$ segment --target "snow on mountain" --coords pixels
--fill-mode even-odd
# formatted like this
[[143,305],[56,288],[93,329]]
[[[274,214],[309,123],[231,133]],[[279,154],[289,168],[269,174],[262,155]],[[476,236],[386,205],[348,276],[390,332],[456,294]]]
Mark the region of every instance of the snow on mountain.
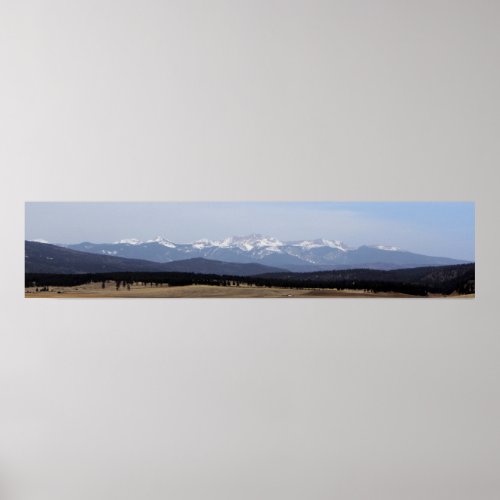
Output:
[[[209,245],[221,248],[237,248],[244,251],[250,251],[256,248],[278,248],[284,245],[282,242],[272,237],[266,237],[259,234],[253,234],[246,236],[231,236],[219,241],[211,241]],[[207,240],[199,240],[202,241],[209,241]]]
[[280,252],[290,246],[303,248],[308,250],[321,247],[337,249],[344,252],[350,248],[340,241],[336,240],[319,239],[311,240],[303,240],[288,242],[281,241],[276,238],[259,234],[253,234],[245,236],[232,236],[219,240],[200,239],[190,244],[179,245],[158,235],[156,238],[144,241],[134,238],[123,239],[112,243],[116,245],[120,244],[138,246],[147,243],[156,243],[168,248],[176,248],[180,246],[189,246],[195,249],[200,250],[208,248],[235,249],[248,252],[256,250],[265,250],[269,252]]
[[168,248],[176,248],[176,245],[172,242],[166,239],[161,236],[157,236],[156,238],[149,240],[146,241],[146,243],[157,243]]
[[314,240],[306,240],[295,242],[291,242],[291,245],[294,246],[300,247],[305,249],[309,249],[325,247],[334,248],[345,252],[350,248],[340,241],[337,240],[317,239]]
[[156,243],[160,245],[164,246],[168,248],[175,248],[176,246],[175,244],[161,236],[157,236],[156,238],[144,241],[134,238],[123,239],[115,242],[112,244],[118,245],[120,244],[137,246],[142,245],[146,243]]
[[118,244],[135,245],[140,245],[144,243],[144,242],[138,239],[132,238],[128,238],[130,239],[124,239],[117,241],[116,241],[112,244]]
[[387,269],[433,265],[457,264],[464,262],[451,259],[420,255],[405,251],[393,246],[376,245],[353,248],[338,240],[321,239],[282,241],[274,237],[257,234],[251,234],[244,236],[232,236],[217,240],[201,239],[191,243],[174,243],[161,236],[145,241],[132,238],[110,243],[95,244],[86,242],[75,245],[66,245],[66,247],[86,252],[159,262],[170,262],[190,258],[203,258],[227,262],[248,263],[252,262],[294,270],[306,271],[313,265],[317,270],[338,268],[369,267],[381,269]]
[[390,251],[405,251],[401,249],[401,248],[393,246],[376,245],[372,245],[371,248],[375,248],[379,250]]
[[214,242],[207,239],[200,239],[191,244],[192,247],[198,250],[199,250],[210,247],[216,246]]

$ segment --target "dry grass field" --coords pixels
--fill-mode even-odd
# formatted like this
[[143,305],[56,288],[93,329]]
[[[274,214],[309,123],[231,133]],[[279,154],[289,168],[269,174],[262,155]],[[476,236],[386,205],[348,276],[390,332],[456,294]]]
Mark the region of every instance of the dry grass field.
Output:
[[[194,285],[173,287],[163,286],[150,286],[134,285],[129,289],[121,287],[118,291],[113,283],[109,283],[103,289],[100,282],[73,287],[49,287],[49,291],[37,291],[33,288],[25,288],[25,298],[319,298],[323,297],[366,298],[415,298],[414,296],[397,293],[379,293],[363,292],[358,290],[304,289],[267,288],[250,286],[220,286]],[[475,297],[473,295],[459,297]]]

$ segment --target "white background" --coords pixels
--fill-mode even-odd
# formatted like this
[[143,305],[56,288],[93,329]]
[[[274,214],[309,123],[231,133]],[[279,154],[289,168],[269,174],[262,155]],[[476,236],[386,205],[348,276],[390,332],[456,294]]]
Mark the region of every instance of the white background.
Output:
[[[1,172],[0,497],[7,500],[212,500],[331,500],[497,500],[500,496],[500,341],[498,325],[498,195],[500,2],[492,1],[109,1],[43,1],[2,0],[0,14],[0,148]],[[478,299],[474,300],[24,300],[23,295],[24,202],[37,200],[102,201],[165,200],[476,200]]]

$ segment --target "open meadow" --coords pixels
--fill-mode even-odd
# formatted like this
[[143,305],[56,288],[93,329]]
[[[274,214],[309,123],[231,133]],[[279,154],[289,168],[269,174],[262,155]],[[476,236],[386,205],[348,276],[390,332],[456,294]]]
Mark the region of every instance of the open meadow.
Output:
[[[416,298],[414,296],[401,293],[381,292],[376,293],[357,290],[316,289],[296,289],[273,287],[260,287],[243,285],[235,286],[188,285],[184,286],[157,286],[131,285],[130,290],[123,286],[117,290],[113,282],[109,282],[104,289],[101,283],[92,283],[71,287],[52,286],[38,291],[33,287],[25,288],[25,298],[326,298],[330,297],[353,298]],[[453,295],[450,297],[474,297],[473,293],[468,295]],[[435,298],[444,297],[440,295],[434,295]]]

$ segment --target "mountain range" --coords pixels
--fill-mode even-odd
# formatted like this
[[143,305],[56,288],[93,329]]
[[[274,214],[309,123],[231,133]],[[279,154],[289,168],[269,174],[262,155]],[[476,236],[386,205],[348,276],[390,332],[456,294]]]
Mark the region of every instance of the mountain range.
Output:
[[258,264],[298,272],[359,268],[386,270],[428,266],[438,266],[462,264],[468,261],[442,257],[429,256],[410,252],[393,246],[373,245],[365,245],[355,248],[350,247],[338,240],[321,239],[289,241],[281,241],[276,238],[255,234],[247,236],[234,236],[219,240],[202,239],[188,244],[175,243],[162,237],[144,241],[136,239],[127,239],[109,243],[96,243],[84,242],[76,244],[58,245],[72,250],[105,256],[140,260],[158,263],[164,263],[195,259],[215,260],[228,263],[249,264]]
[[242,263],[224,262],[200,258],[194,258],[163,263],[82,252],[54,245],[29,241],[25,241],[25,273],[72,274],[121,272],[183,272],[240,276],[251,276],[265,273],[282,272],[285,269],[254,263]]

